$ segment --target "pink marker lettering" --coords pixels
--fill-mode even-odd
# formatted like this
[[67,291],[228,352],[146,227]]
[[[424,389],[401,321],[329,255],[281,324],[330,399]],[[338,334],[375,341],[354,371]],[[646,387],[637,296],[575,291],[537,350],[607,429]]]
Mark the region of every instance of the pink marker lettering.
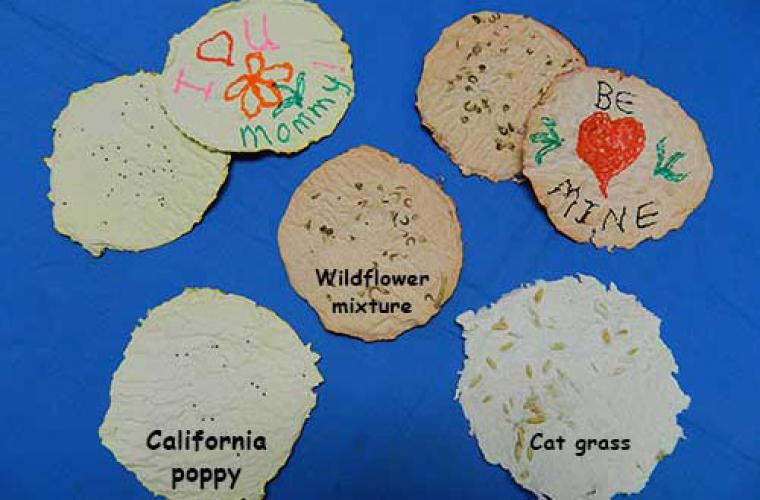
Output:
[[173,92],[178,95],[182,87],[188,88],[195,91],[202,93],[204,97],[204,101],[208,101],[215,83],[214,81],[211,82],[205,87],[195,85],[185,80],[185,72],[184,68],[180,69],[179,73],[174,85]]
[[270,39],[268,31],[268,22],[266,14],[263,14],[261,22],[261,29],[263,41],[262,45],[257,45],[252,41],[250,24],[247,18],[243,18],[244,28],[244,34],[246,41],[250,48],[254,51],[278,50],[281,47],[275,42]]
[[323,67],[332,70],[337,70],[341,72],[341,73],[345,73],[345,68],[335,65],[321,61],[315,61],[311,63],[314,68]]

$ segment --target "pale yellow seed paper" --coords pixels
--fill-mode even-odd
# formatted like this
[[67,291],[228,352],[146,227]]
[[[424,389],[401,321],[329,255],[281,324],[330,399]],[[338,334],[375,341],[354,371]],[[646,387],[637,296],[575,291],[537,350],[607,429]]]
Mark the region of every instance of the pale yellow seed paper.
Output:
[[54,124],[54,152],[46,161],[50,169],[50,191],[55,229],[80,244],[93,255],[98,256],[106,249],[137,251],[152,248],[172,241],[191,230],[215,198],[227,175],[229,157],[225,154],[211,152],[183,136],[167,119],[158,101],[155,74],[139,73],[97,84],[74,94]]
[[354,85],[349,48],[342,40],[342,31],[315,3],[297,0],[240,0],[212,9],[192,26],[172,38],[160,88],[162,100],[172,121],[189,136],[212,149],[230,152],[252,152],[265,150],[293,153],[332,133],[354,96]]
[[423,123],[431,132],[438,145],[444,149],[465,175],[475,174],[496,181],[516,177],[522,170],[521,144],[529,111],[538,101],[541,94],[556,75],[584,65],[584,58],[562,34],[526,16],[491,12],[479,12],[464,17],[444,30],[436,44],[426,56],[417,94],[417,104]]
[[360,146],[330,160],[312,172],[294,193],[279,228],[278,237],[280,251],[292,286],[318,313],[326,329],[370,341],[389,340],[414,327],[428,322],[449,298],[456,287],[462,264],[461,230],[453,202],[436,183],[413,167],[382,151],[368,146]]
[[704,199],[712,177],[713,168],[699,127],[672,98],[638,78],[617,71],[598,68],[585,68],[558,77],[530,114],[527,133],[523,142],[525,169],[523,174],[530,179],[534,192],[558,230],[577,242],[590,242],[597,247],[616,247],[631,248],[649,238],[658,239],[681,226],[689,215]]
[[[275,314],[245,298],[210,289],[187,289],[180,295],[150,311],[135,330],[111,385],[111,402],[99,432],[102,441],[120,463],[136,475],[140,482],[153,493],[173,500],[263,498],[266,485],[286,462],[306,420],[316,403],[315,387],[323,380],[315,365],[319,357],[306,346],[289,326]],[[192,439],[199,430],[203,433],[198,452]],[[250,433],[253,445],[232,441],[237,435],[247,439]],[[182,469],[182,480],[177,481],[178,469]],[[203,471],[213,470],[212,480]]]
[[[539,497],[557,500],[608,499],[619,493],[628,494],[642,491],[657,463],[674,450],[683,433],[676,416],[688,407],[690,400],[679,387],[673,375],[678,369],[670,351],[660,337],[660,320],[640,304],[634,296],[622,293],[613,284],[608,288],[592,277],[580,275],[549,282],[541,281],[510,292],[490,306],[460,314],[456,321],[463,327],[466,359],[456,393],[485,460],[508,470],[516,482]],[[558,443],[561,436],[565,441],[561,451]]]

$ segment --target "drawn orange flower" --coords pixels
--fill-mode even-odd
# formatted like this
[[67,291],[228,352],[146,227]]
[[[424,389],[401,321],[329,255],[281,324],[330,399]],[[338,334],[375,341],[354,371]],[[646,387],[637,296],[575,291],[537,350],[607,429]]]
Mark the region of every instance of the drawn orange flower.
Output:
[[259,115],[263,108],[276,108],[283,100],[283,96],[276,83],[286,83],[291,81],[293,74],[293,66],[287,62],[267,66],[262,52],[251,52],[246,56],[245,61],[247,72],[233,81],[225,88],[224,97],[225,101],[239,100],[241,112],[250,120]]

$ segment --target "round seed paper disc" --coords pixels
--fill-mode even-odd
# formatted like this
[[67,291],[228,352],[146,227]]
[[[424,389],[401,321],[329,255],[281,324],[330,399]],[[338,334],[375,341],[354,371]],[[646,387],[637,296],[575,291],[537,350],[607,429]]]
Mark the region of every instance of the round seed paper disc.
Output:
[[188,135],[212,149],[231,152],[251,152],[265,150],[290,153],[300,151],[310,144],[332,133],[352,100],[354,86],[349,48],[342,40],[342,32],[316,4],[297,0],[243,0],[225,4],[210,11],[193,25],[172,39],[163,74],[161,95],[171,120]]
[[210,152],[182,135],[167,119],[158,101],[156,85],[157,77],[145,72],[97,84],[74,94],[54,124],[54,153],[46,162],[50,169],[50,199],[53,203],[53,216],[56,230],[77,242],[94,255],[100,255],[106,248],[135,251],[152,248],[169,242],[188,232],[199,221],[226,179],[229,157],[224,154]]
[[444,149],[465,175],[475,174],[496,181],[515,177],[522,169],[520,145],[525,132],[525,122],[530,109],[537,103],[540,95],[556,75],[584,65],[583,56],[558,32],[526,16],[488,12],[480,12],[465,17],[445,29],[437,43],[426,56],[417,95],[417,104],[423,123],[432,133],[438,145]]
[[[390,155],[369,146],[360,146],[330,160],[312,172],[295,192],[280,225],[278,239],[280,251],[292,286],[318,313],[326,329],[370,341],[393,339],[408,329],[427,322],[450,296],[457,284],[462,262],[461,230],[453,202],[434,181]],[[389,276],[392,282],[360,281],[343,286],[336,282],[344,271],[351,275],[358,273]],[[326,281],[320,284],[317,272],[335,274],[334,286]],[[409,311],[387,309],[402,303],[409,303]],[[371,300],[388,307],[371,310]]]
[[[643,488],[658,461],[672,452],[683,432],[675,417],[689,405],[689,398],[684,395],[672,375],[678,367],[659,334],[659,319],[643,307],[634,296],[620,293],[613,283],[608,290],[593,277],[579,276],[523,287],[508,294],[489,307],[463,313],[456,319],[463,328],[466,359],[456,393],[485,459],[508,470],[518,483],[542,499],[607,499],[618,493],[636,493]],[[578,457],[577,439],[630,439],[630,450],[602,450],[599,445]],[[543,433],[538,442],[561,436],[566,440],[563,450],[531,450],[530,443],[537,433]]]
[[[152,493],[174,499],[219,498],[234,499],[263,497],[265,485],[285,463],[316,401],[313,388],[323,381],[315,365],[319,357],[302,343],[295,332],[275,314],[245,298],[209,289],[188,289],[182,294],[152,310],[135,330],[111,385],[111,403],[100,430],[101,441]],[[145,438],[155,429],[162,429],[164,437],[182,430],[203,430],[206,435],[246,435],[247,431],[266,437],[266,450],[205,449],[188,451],[148,450]],[[241,469],[234,490],[229,489],[229,481],[216,490],[207,485],[202,492],[197,483],[181,483],[172,490],[172,470],[176,468],[213,467]]]
[[559,231],[578,242],[590,241],[596,246],[611,249],[617,246],[631,248],[647,238],[657,239],[682,225],[687,217],[703,200],[712,177],[712,167],[700,129],[674,100],[642,80],[613,70],[586,68],[559,77],[531,113],[524,145],[525,175],[529,178],[538,199]]

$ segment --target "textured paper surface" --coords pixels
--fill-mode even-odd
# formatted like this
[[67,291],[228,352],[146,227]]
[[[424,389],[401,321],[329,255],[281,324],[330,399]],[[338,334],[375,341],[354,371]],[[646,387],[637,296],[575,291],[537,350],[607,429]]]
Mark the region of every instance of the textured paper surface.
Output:
[[[111,403],[99,432],[103,443],[152,493],[176,499],[215,498],[239,499],[263,497],[265,485],[285,463],[316,401],[313,390],[323,379],[314,365],[319,357],[303,344],[294,331],[275,314],[245,298],[209,289],[187,289],[184,293],[152,310],[135,330],[122,362],[115,374],[111,388]],[[267,451],[151,451],[146,446],[146,437],[152,429],[204,429],[207,434],[245,434],[248,429],[267,438]],[[197,486],[182,486],[175,491],[171,490],[171,467],[202,467],[242,467],[240,477],[234,490],[198,490]]]
[[56,230],[79,243],[93,255],[99,255],[107,248],[136,251],[152,248],[169,242],[188,232],[199,221],[226,179],[229,156],[210,152],[183,136],[167,119],[158,102],[155,75],[139,73],[97,84],[74,94],[54,124],[54,153],[46,161],[51,173],[49,198],[53,203],[53,216]]
[[432,133],[435,140],[449,155],[465,175],[475,174],[496,181],[515,177],[522,169],[521,144],[529,111],[538,101],[540,95],[556,75],[584,65],[583,56],[558,32],[526,16],[488,12],[480,12],[466,16],[444,30],[435,46],[426,56],[417,95],[417,104],[424,124]]
[[530,115],[524,147],[525,174],[530,180],[537,197],[558,230],[578,242],[590,241],[596,246],[611,249],[617,246],[631,248],[647,238],[657,239],[682,225],[687,217],[703,200],[712,177],[712,166],[699,127],[673,99],[639,79],[613,70],[589,68],[560,76]]
[[[608,290],[593,277],[581,276],[550,282],[541,281],[513,291],[491,306],[461,314],[456,320],[463,328],[466,359],[456,393],[486,461],[507,469],[518,483],[538,495],[556,500],[607,499],[618,493],[633,493],[642,490],[658,461],[672,452],[682,433],[675,417],[690,404],[672,376],[678,367],[659,335],[660,320],[640,304],[634,296],[619,292],[613,283]],[[576,457],[573,442],[579,438],[630,438],[632,448],[627,451],[595,451]],[[530,438],[539,431],[546,437],[564,436],[568,442],[563,451],[528,451]]]
[[161,96],[172,121],[187,134],[212,149],[233,152],[250,152],[264,150],[293,153],[332,133],[352,100],[354,84],[348,45],[341,41],[342,32],[316,4],[297,0],[243,0],[225,4],[210,11],[191,27],[172,38],[161,85]]
[[[326,329],[371,341],[392,339],[414,326],[425,324],[451,295],[457,284],[462,262],[461,230],[453,202],[434,181],[388,154],[368,146],[359,146],[327,162],[314,171],[297,189],[281,222],[278,235],[279,248],[292,286],[318,313]],[[331,288],[318,286],[314,269],[335,268],[353,270],[374,267],[383,273],[428,274],[431,281],[420,287],[393,286],[374,288],[352,287]],[[413,308],[411,314],[335,314],[332,310],[333,301],[346,301],[353,297],[357,300],[409,301]]]

